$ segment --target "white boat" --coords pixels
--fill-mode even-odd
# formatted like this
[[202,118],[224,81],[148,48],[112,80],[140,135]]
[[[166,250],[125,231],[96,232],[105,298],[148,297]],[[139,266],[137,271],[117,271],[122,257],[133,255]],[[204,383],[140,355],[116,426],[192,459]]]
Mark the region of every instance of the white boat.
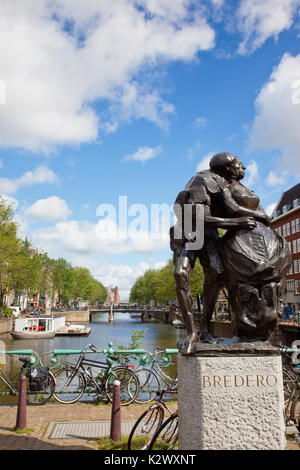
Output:
[[57,331],[65,325],[65,316],[39,316],[37,317],[28,317],[18,318],[14,320],[13,325],[13,329],[10,334],[16,339],[43,339],[52,338],[56,335]]
[[63,326],[56,332],[56,335],[65,336],[87,336],[91,333],[91,328],[84,325],[76,324],[67,324]]
[[20,332],[12,331],[11,334],[15,339],[44,339],[53,338],[56,334],[56,332],[34,331],[28,331]]

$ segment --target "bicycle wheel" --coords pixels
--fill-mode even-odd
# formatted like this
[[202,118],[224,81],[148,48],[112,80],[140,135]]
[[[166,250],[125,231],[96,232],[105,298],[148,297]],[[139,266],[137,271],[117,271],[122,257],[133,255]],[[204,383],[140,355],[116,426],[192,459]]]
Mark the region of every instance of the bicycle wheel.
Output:
[[164,415],[164,411],[162,407],[157,404],[153,405],[141,415],[135,423],[130,433],[128,440],[128,450],[147,450],[152,438],[154,434],[160,427],[163,421]]
[[284,401],[286,404],[289,400],[294,388],[294,384],[295,380],[294,376],[288,370],[284,369],[283,370],[283,381],[284,397]]
[[109,374],[105,382],[105,391],[106,395],[111,403],[113,399],[113,391],[114,389],[113,384],[116,380],[120,381],[120,405],[123,406],[129,405],[131,403],[135,400],[139,391],[139,383],[138,379],[133,372],[125,368],[116,368]]
[[26,400],[27,404],[36,406],[43,405],[49,401],[53,395],[55,388],[55,381],[51,373],[49,373],[48,376],[48,383],[46,387],[42,390],[40,391],[34,391],[30,390],[29,381],[28,377],[27,379],[26,398]]
[[295,424],[299,426],[300,422],[300,395],[299,395],[294,398],[291,408],[291,412],[290,416],[291,418],[295,423]]
[[53,396],[57,401],[63,404],[69,404],[74,403],[80,399],[85,391],[86,385],[85,379],[81,373],[75,369],[69,367],[60,369],[55,375],[56,377],[56,383],[55,390]]
[[149,370],[145,368],[143,368],[134,372],[138,378],[140,387],[139,392],[134,402],[141,403],[147,403],[154,400],[155,396],[156,396],[156,392],[160,390],[160,383],[158,378],[154,372]]
[[149,445],[149,450],[173,450],[177,446],[178,438],[178,413],[176,412],[169,417],[162,425],[153,436],[153,437]]

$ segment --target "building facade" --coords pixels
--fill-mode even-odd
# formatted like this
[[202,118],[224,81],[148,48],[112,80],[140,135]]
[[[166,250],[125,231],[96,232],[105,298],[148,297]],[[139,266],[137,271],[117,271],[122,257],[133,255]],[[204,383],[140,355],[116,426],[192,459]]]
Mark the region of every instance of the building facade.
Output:
[[119,290],[117,286],[114,288],[110,287],[106,287],[107,297],[105,303],[109,305],[113,304],[113,305],[121,303],[120,302]]
[[286,295],[284,301],[286,312],[300,312],[300,183],[299,183],[282,194],[272,214],[271,228],[286,239],[292,256],[292,264],[289,272],[286,278]]

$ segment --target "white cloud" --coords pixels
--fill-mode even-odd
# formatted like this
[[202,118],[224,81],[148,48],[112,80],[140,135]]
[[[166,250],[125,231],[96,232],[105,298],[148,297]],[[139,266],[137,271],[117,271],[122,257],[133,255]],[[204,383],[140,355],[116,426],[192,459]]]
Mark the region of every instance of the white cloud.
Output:
[[42,166],[32,171],[29,171],[23,174],[21,177],[13,179],[5,178],[0,178],[0,192],[11,194],[17,192],[20,188],[35,185],[47,183],[50,184],[56,182],[57,178],[53,171],[46,167]]
[[253,160],[252,160],[246,169],[245,179],[243,182],[246,186],[250,186],[254,185],[257,181],[259,174],[258,166],[257,163]]
[[161,261],[163,262],[158,262],[154,263],[154,269],[158,269],[157,270],[164,268],[167,264],[167,262],[165,261]]
[[[0,53],[0,77],[6,85],[6,104],[0,107],[0,145],[4,147],[19,147],[33,151],[52,151],[59,145],[96,141],[98,137],[98,129],[104,128],[108,131],[114,131],[122,120],[145,118],[162,127],[167,127],[169,115],[174,111],[173,105],[163,100],[160,90],[152,78],[154,67],[167,64],[172,61],[195,59],[199,51],[211,49],[214,45],[214,30],[207,24],[201,5],[195,6],[193,0],[166,0],[162,1],[146,0],[84,0],[55,0],[48,2],[41,0],[1,0],[1,13],[0,43],[10,47],[2,47]],[[96,100],[100,103],[98,116],[92,104]]]
[[150,267],[149,263],[142,262],[135,266],[130,266],[125,264],[121,264],[117,265],[111,264],[98,265],[91,269],[93,274],[100,282],[106,286],[112,286],[110,287],[119,286],[120,297],[125,300],[129,296],[130,290],[133,285],[138,277],[143,275]]
[[241,1],[236,13],[238,25],[238,29],[243,33],[244,38],[239,47],[239,52],[242,54],[253,51],[258,48],[270,37],[277,37],[281,32],[291,27],[296,16],[297,11],[300,4],[300,0],[241,0]]
[[277,204],[278,203],[272,203],[267,206],[266,211],[267,215],[271,216]]
[[25,210],[25,215],[31,219],[36,220],[46,220],[51,221],[64,220],[71,214],[71,210],[68,207],[66,201],[56,196],[52,196],[45,199],[41,199],[37,201],[32,205]]
[[5,194],[1,194],[0,196],[6,203],[7,204],[11,206],[13,210],[15,210],[17,209],[19,205],[19,201],[13,197],[9,196]]
[[299,126],[300,118],[300,100],[298,101],[300,94],[300,54],[296,56],[285,54],[277,67],[275,67],[268,81],[263,87],[258,95],[255,104],[257,112],[249,136],[249,149],[279,150],[283,156],[282,166],[286,171],[290,170],[299,176],[300,172],[299,156],[300,140]]
[[128,232],[120,230],[116,223],[112,220],[108,219],[102,219],[96,224],[86,221],[70,220],[66,222],[58,222],[54,226],[38,229],[32,233],[32,238],[37,245],[41,246],[53,256],[64,256],[64,253],[80,254],[84,254],[88,255],[93,254],[110,253],[111,255],[136,253],[145,254],[169,248],[169,237],[168,230],[153,234],[149,231],[137,231],[131,230],[129,225]]
[[211,159],[214,154],[212,153],[208,153],[210,154],[205,155],[199,163],[198,162],[197,168],[197,172],[209,169],[209,164]]
[[139,147],[137,151],[132,154],[125,155],[124,159],[122,160],[127,161],[133,160],[134,161],[139,161],[143,163],[149,160],[157,157],[162,151],[162,150],[161,146],[153,147],[149,147],[143,146],[145,147]]
[[277,175],[274,171],[270,171],[267,177],[266,181],[267,185],[272,186],[276,186],[285,184],[287,180],[287,172],[283,172],[281,175]]
[[194,122],[194,126],[197,128],[202,128],[206,125],[207,121],[208,120],[204,117],[197,117]]

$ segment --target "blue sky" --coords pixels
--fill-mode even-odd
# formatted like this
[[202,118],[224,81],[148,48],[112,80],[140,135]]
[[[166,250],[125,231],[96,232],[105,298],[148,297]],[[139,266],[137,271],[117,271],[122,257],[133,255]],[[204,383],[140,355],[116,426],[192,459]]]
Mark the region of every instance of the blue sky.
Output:
[[[210,156],[222,150],[238,154],[247,167],[245,183],[257,192],[265,209],[270,212],[283,191],[299,182],[300,100],[299,0],[208,0],[204,1],[180,0],[52,0],[2,0],[0,6],[1,23],[0,38],[0,191],[15,208],[15,216],[22,236],[27,235],[37,247],[46,250],[51,257],[63,257],[74,265],[87,266],[104,285],[119,286],[122,299],[126,298],[135,278],[151,267],[160,267],[171,257],[166,229],[155,240],[150,232],[150,208],[155,204],[172,205],[177,194],[196,171],[207,167]],[[147,210],[149,224],[138,227],[142,232],[127,236],[120,224],[118,203],[120,196],[127,197],[128,225],[137,221],[137,216]],[[108,212],[102,218],[97,207],[109,203],[116,211],[116,220]]]

